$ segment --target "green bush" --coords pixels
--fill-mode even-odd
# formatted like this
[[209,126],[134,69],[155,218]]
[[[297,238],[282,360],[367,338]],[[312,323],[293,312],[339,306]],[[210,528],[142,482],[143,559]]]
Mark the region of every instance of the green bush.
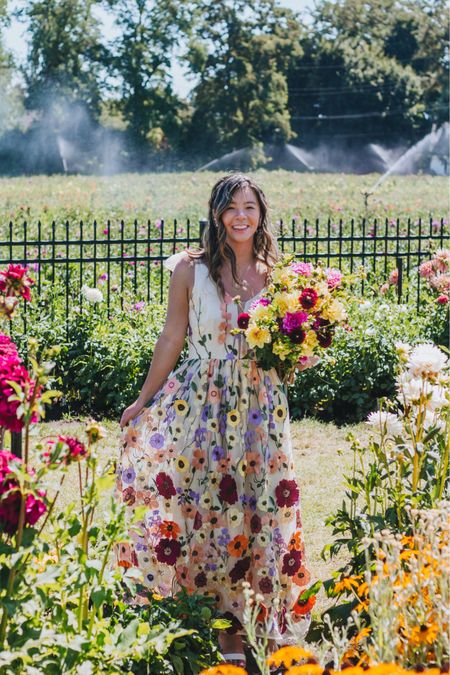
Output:
[[[129,300],[122,313],[117,312],[108,320],[104,303],[86,306],[71,313],[66,331],[63,307],[57,304],[53,314],[43,298],[28,313],[28,332],[38,340],[42,348],[59,344],[59,354],[55,357],[54,384],[63,391],[63,398],[52,410],[53,418],[64,414],[88,414],[117,419],[125,407],[137,397],[151,362],[154,346],[164,326],[166,307],[159,304],[146,305],[139,312]],[[386,297],[374,294],[372,301],[354,299],[349,308],[349,330],[338,330],[333,344],[317,367],[298,374],[289,391],[291,414],[294,419],[309,416],[341,423],[358,422],[376,407],[377,399],[394,394],[394,378],[397,361],[395,342],[406,341],[413,344],[426,339],[445,346],[448,342],[448,307],[439,305],[430,297],[417,312],[415,305],[397,304],[393,288]],[[22,353],[26,354],[26,335],[14,335]],[[185,350],[180,357],[180,361],[186,356]]]
[[375,297],[374,301],[354,302],[349,309],[349,330],[340,329],[336,334],[334,342],[318,366],[298,374],[289,392],[291,413],[294,418],[311,416],[340,423],[358,422],[366,418],[368,413],[376,409],[378,398],[392,396],[395,391],[395,373],[398,362],[395,347],[395,342],[408,342],[412,344],[426,340],[439,342],[442,337],[446,323],[446,308],[433,305],[418,312],[414,306],[399,304]]

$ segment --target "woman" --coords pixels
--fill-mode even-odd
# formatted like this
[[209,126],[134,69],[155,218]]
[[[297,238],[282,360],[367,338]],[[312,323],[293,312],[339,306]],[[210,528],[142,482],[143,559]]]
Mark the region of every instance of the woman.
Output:
[[[309,617],[297,600],[310,578],[305,566],[298,491],[292,457],[287,399],[275,369],[265,371],[258,367],[241,334],[233,335],[229,332],[237,326],[237,318],[262,297],[278,253],[276,243],[268,223],[266,199],[261,189],[248,177],[235,173],[219,180],[213,188],[209,204],[209,221],[204,233],[202,252],[182,252],[169,259],[168,265],[172,270],[166,323],[155,348],[150,368],[139,398],[123,412],[120,424],[124,429],[122,454],[117,486],[130,509],[143,504],[148,507],[138,533],[132,534],[135,547],[121,546],[118,564],[137,564],[143,572],[145,586],[166,595],[185,587],[188,591],[212,595],[222,613],[232,621],[233,627],[219,636],[225,660],[245,666],[242,636],[243,599],[242,582],[249,582],[267,609],[279,606],[270,637],[280,641],[289,611],[307,626]],[[188,358],[173,372],[188,333],[189,350]]]

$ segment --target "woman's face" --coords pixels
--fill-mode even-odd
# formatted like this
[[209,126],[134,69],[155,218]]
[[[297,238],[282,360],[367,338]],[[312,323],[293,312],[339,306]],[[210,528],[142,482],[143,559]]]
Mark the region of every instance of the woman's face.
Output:
[[225,209],[221,216],[222,223],[226,231],[228,242],[241,243],[252,240],[260,221],[260,207],[256,196],[253,190],[249,187],[245,187],[236,191],[233,195],[231,201]]

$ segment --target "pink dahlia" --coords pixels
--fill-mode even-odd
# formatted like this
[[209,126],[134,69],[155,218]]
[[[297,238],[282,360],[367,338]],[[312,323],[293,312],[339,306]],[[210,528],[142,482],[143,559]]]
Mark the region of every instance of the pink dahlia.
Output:
[[434,261],[430,260],[422,263],[419,267],[419,273],[421,277],[430,279],[429,278],[433,276],[434,276],[434,267],[433,262]]
[[34,280],[27,275],[28,269],[19,264],[9,264],[7,269],[0,271],[0,291],[5,293],[8,297],[14,295],[23,297],[27,301],[31,301],[30,287],[34,284]]
[[390,274],[389,279],[389,284],[392,285],[397,285],[398,283],[399,272],[398,269],[394,269]]
[[291,269],[298,274],[305,277],[310,277],[314,269],[312,264],[311,263],[303,262],[299,262],[291,265]]
[[[19,432],[24,427],[23,417],[17,418],[17,410],[19,406],[19,401],[11,400],[7,400],[16,393],[7,381],[14,381],[22,390],[27,384],[29,387],[29,396],[33,396],[34,383],[30,378],[28,372],[21,362],[20,358],[17,353],[10,347],[8,347],[9,354],[0,357],[0,425],[13,432]],[[39,418],[34,414],[31,421],[36,422]],[[40,392],[37,391],[38,397]]]
[[331,289],[337,288],[341,283],[343,274],[338,269],[334,268],[326,268],[325,272],[327,276],[327,280],[328,288]]
[[61,435],[57,437],[59,442],[64,444],[67,448],[67,452],[65,453],[63,461],[66,463],[70,463],[73,460],[77,460],[82,457],[86,456],[88,451],[84,444],[77,439],[73,437],[63,436]]
[[45,492],[41,490],[37,490],[37,496],[31,493],[22,493],[19,484],[12,471],[9,465],[13,462],[21,463],[22,460],[11,453],[2,449],[0,452],[0,528],[9,535],[15,534],[18,526],[21,502],[24,497],[25,501],[25,525],[33,526],[48,508],[43,500],[45,496]]
[[442,294],[438,296],[437,301],[439,304],[444,305],[448,303],[449,301],[449,296],[444,294]]
[[289,335],[291,333],[295,330],[302,328],[302,324],[304,324],[308,319],[308,314],[305,312],[300,311],[300,312],[291,313],[287,312],[282,321],[282,332]]

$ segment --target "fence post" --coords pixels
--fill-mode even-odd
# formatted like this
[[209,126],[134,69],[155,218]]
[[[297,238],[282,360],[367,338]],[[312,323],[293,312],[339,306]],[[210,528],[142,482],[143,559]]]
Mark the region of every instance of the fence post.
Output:
[[208,223],[208,220],[204,218],[203,218],[199,221],[200,241],[200,247],[202,243],[203,233]]
[[11,432],[11,452],[18,457],[22,458],[22,432],[21,431],[17,432]]
[[398,304],[402,303],[401,302],[402,296],[403,274],[403,258],[398,256],[396,256],[396,262],[398,273],[397,290],[398,300]]

